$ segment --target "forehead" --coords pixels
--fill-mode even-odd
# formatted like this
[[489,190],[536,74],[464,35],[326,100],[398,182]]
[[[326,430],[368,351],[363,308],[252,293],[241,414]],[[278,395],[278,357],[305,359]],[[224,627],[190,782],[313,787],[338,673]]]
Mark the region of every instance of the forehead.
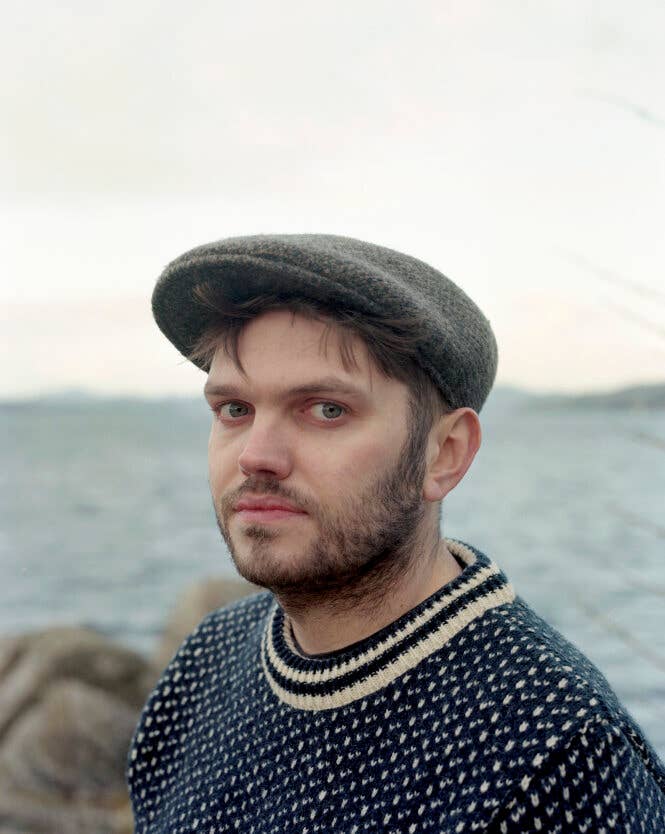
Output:
[[266,312],[248,322],[238,337],[238,355],[244,374],[220,346],[214,355],[209,374],[208,385],[236,383],[244,382],[276,388],[305,384],[314,379],[332,376],[362,389],[370,395],[384,393],[388,390],[407,391],[400,381],[387,378],[378,368],[361,338],[352,334],[347,334],[347,342],[352,351],[353,362],[346,361],[342,351],[340,328],[334,323],[318,320],[285,310]]

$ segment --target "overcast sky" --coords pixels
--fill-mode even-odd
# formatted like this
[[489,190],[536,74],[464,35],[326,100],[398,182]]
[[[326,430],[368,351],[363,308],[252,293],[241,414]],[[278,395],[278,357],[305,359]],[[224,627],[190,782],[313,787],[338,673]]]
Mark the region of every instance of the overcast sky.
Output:
[[499,382],[543,391],[604,389],[641,381],[665,381],[665,5],[659,0],[604,0],[413,2],[210,2],[21,3],[5,0],[0,41],[0,82],[3,118],[0,155],[2,241],[0,396],[26,395],[66,388],[155,395],[200,393],[204,375],[184,362],[151,322],[149,300],[153,284],[166,263],[193,245],[233,235],[278,232],[329,232],[372,240],[427,260],[462,286],[490,318],[499,342]]

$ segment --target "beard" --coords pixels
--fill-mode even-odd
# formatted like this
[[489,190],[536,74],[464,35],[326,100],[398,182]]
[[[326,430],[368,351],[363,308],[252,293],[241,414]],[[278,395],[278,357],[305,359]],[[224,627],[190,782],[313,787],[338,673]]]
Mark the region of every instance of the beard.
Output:
[[[425,436],[417,431],[408,438],[391,468],[377,476],[357,494],[348,490],[334,511],[318,506],[282,484],[278,479],[251,475],[240,488],[224,496],[215,511],[219,528],[239,574],[251,583],[269,589],[295,612],[334,598],[336,608],[350,606],[368,608],[408,571],[410,564],[422,556],[417,546],[425,511],[422,489],[425,473]],[[228,530],[233,506],[246,492],[284,497],[306,511],[309,519],[317,529],[315,542],[291,553],[276,553],[280,532],[266,525],[256,524],[245,527],[242,534],[246,540],[241,549]]]

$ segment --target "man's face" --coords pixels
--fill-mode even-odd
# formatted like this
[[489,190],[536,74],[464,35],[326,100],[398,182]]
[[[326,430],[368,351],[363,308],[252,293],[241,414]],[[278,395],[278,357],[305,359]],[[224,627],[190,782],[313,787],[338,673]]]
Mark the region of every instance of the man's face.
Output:
[[[257,585],[298,596],[319,595],[352,588],[360,577],[393,575],[409,562],[416,533],[424,518],[424,449],[414,450],[408,447],[409,400],[406,385],[394,379],[386,379],[371,362],[363,342],[353,344],[359,367],[346,371],[337,347],[334,327],[326,354],[320,347],[325,324],[287,311],[270,311],[249,322],[240,335],[238,351],[245,377],[220,347],[214,357],[206,386],[206,397],[215,412],[209,441],[209,480],[218,524],[240,574]],[[281,501],[291,505],[291,510],[276,508]]]

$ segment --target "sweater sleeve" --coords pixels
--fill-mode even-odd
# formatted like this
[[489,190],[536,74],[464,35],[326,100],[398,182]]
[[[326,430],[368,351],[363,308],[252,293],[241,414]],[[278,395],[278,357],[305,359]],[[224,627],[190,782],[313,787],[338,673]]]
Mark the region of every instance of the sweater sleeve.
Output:
[[543,765],[543,770],[525,777],[516,793],[493,822],[492,834],[524,834],[534,832],[546,834],[662,834],[665,830],[665,795],[663,791],[663,772],[657,760],[650,765],[661,770],[653,772],[621,730],[606,723],[598,723],[587,727],[575,736],[555,755]]

